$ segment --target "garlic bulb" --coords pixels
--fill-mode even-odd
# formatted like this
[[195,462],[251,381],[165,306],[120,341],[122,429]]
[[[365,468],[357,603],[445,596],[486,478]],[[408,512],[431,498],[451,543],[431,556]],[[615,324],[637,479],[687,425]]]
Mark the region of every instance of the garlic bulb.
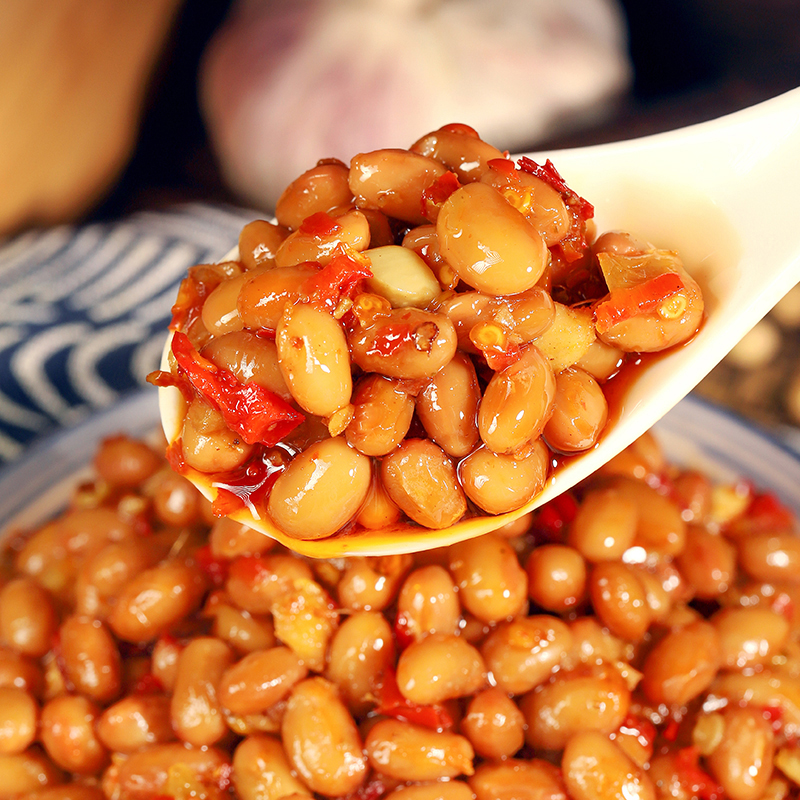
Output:
[[622,14],[612,0],[247,0],[240,0],[207,47],[199,79],[201,104],[208,131],[226,181],[245,200],[270,209],[288,182],[323,157],[337,157],[346,162],[356,153],[387,146],[407,147],[426,132],[455,121],[471,125],[487,140],[512,151],[531,147],[544,136],[554,133],[566,117],[598,113],[628,85],[631,73]]

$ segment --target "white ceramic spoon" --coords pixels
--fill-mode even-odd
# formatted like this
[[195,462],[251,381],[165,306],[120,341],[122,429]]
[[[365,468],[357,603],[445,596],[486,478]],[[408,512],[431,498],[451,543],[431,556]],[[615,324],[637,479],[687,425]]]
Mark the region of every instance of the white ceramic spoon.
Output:
[[[416,551],[454,543],[493,530],[550,500],[589,475],[640,436],[682,399],[800,279],[800,88],[758,105],[713,121],[641,139],[563,151],[530,154],[537,162],[549,157],[570,186],[594,204],[598,231],[623,229],[662,248],[676,250],[704,291],[707,317],[698,335],[688,344],[655,361],[641,373],[625,395],[615,423],[595,448],[573,459],[552,477],[543,492],[522,508],[506,515],[468,519],[440,531],[403,527],[303,542],[288,538],[267,521],[243,512],[235,517],[309,556],[379,555]],[[179,435],[184,409],[179,391],[161,388],[160,403],[163,426],[169,442]],[[206,475],[195,474],[190,477],[209,498],[216,493]]]

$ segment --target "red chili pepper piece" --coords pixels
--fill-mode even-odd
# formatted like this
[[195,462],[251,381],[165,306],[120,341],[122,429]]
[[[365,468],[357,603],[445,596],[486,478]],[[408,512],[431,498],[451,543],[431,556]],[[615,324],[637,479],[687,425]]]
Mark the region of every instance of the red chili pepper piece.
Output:
[[594,213],[594,206],[569,187],[550,160],[546,160],[545,165],[540,165],[524,155],[517,161],[520,169],[544,181],[562,195],[569,206],[573,206],[577,208],[579,215],[584,221],[593,217]]
[[517,170],[513,161],[505,158],[496,158],[488,160],[487,164],[489,168],[494,170],[508,179],[516,181],[517,179]]
[[635,286],[613,290],[608,299],[601,302],[595,307],[595,321],[598,332],[602,334],[614,324],[641,314],[651,312],[664,300],[676,294],[686,287],[677,273],[664,273]]
[[724,800],[725,794],[721,786],[715,782],[711,776],[699,767],[699,750],[694,746],[689,746],[678,751],[676,755],[676,767],[681,783],[688,788],[690,792],[702,800]]
[[414,331],[411,325],[407,323],[391,323],[381,327],[379,335],[376,336],[372,345],[367,351],[367,355],[374,355],[389,356],[398,351],[403,344],[414,341]]
[[305,218],[299,227],[298,231],[305,235],[317,237],[323,237],[332,235],[342,229],[341,225],[332,217],[328,213],[320,211],[312,214]]
[[229,371],[218,367],[196,351],[187,336],[179,331],[173,335],[172,350],[178,366],[197,392],[205,398],[220,411],[227,426],[240,435],[245,442],[252,444],[259,442],[272,446],[281,440],[292,430],[304,421],[304,416],[277,395],[253,382],[243,384]]
[[755,528],[762,530],[793,528],[794,524],[794,515],[773,493],[760,493],[753,497],[745,515]]
[[199,316],[208,293],[204,284],[197,282],[190,276],[183,279],[180,284],[176,300],[171,309],[172,317],[169,329],[173,331],[180,330],[186,330]]
[[537,510],[534,524],[537,532],[550,541],[560,541],[565,533],[565,529],[574,519],[577,513],[578,505],[574,496],[570,492],[565,492],[542,506]]
[[399,720],[437,730],[449,729],[453,727],[454,721],[449,712],[441,704],[421,705],[408,701],[401,693],[397,684],[394,672],[387,668],[383,675],[383,681],[379,693],[379,704],[375,711],[380,715],[391,716]]
[[212,504],[212,513],[218,517],[227,516],[246,507],[257,517],[257,506],[266,498],[275,482],[286,466],[285,458],[274,458],[274,453],[264,452],[261,457],[250,461],[247,465],[229,473],[217,475],[212,485],[217,489],[217,495]]
[[330,262],[317,273],[308,278],[301,287],[301,295],[332,310],[336,308],[343,297],[351,296],[355,289],[361,281],[374,276],[366,263],[362,263],[344,252],[339,252],[332,258]]
[[145,695],[160,694],[164,692],[165,688],[161,680],[151,673],[146,673],[137,680],[133,690],[133,694],[138,695]]
[[441,176],[432,184],[423,190],[421,196],[421,207],[422,213],[426,218],[430,219],[435,215],[430,212],[437,211],[441,206],[460,186],[457,176],[452,172],[448,172]]
[[222,587],[227,579],[229,562],[216,556],[212,553],[210,545],[206,545],[197,549],[194,554],[194,558],[197,564],[200,568],[209,578],[213,586],[218,587]]
[[398,612],[395,619],[394,630],[395,639],[400,649],[404,649],[415,640],[409,630],[409,621],[407,615],[403,612]]

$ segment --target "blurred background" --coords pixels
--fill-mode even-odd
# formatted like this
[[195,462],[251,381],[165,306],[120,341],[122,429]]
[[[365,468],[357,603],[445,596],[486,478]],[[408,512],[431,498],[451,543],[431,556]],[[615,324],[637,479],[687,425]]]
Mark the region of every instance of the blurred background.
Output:
[[[139,384],[158,352],[175,276],[196,260],[222,255],[244,219],[268,214],[282,187],[321,157],[349,158],[359,151],[384,146],[409,146],[417,137],[449,121],[467,122],[495,146],[515,151],[602,143],[671,129],[736,111],[800,85],[800,0],[678,0],[657,4],[642,0],[146,0],[115,4],[104,0],[5,0],[0,7],[0,377],[0,461],[14,457],[26,443],[53,426],[74,421],[85,409],[109,404],[120,392]],[[800,426],[800,290],[794,290],[699,387],[698,392],[769,426]],[[71,326],[76,344],[89,331],[119,338],[124,322],[99,319],[89,302],[105,267],[119,269],[112,288],[122,294],[128,280],[148,272],[166,275],[166,264],[178,271],[158,283],[153,309],[142,322],[144,304],[122,303],[128,348],[96,344],[94,354],[60,348],[52,325]],[[91,254],[95,278],[67,279],[60,294],[51,288],[82,269],[78,255]],[[108,245],[123,225],[138,254]],[[135,352],[134,341],[150,342]]]

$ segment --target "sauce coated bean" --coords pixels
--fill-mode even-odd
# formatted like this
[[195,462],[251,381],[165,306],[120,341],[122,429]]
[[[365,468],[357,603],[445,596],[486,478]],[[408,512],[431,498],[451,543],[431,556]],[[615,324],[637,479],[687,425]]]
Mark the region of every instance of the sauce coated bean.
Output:
[[546,360],[537,347],[529,345],[518,360],[492,377],[481,400],[478,413],[478,425],[482,441],[493,451],[499,453],[511,453],[540,435],[552,411],[555,393],[555,379],[552,371]]
[[282,722],[281,731],[288,760],[306,785],[311,789],[329,796],[343,795],[358,788],[366,777],[367,763],[362,751],[362,742],[353,718],[341,700],[334,685],[322,678],[308,678],[292,690]]
[[328,536],[338,530],[353,517],[365,499],[371,485],[371,464],[368,458],[349,446],[343,437],[335,437],[311,446],[294,459],[275,482],[269,496],[267,507],[269,515],[284,532],[298,539],[313,539]]
[[381,475],[384,486],[390,498],[414,521],[428,528],[444,528],[460,519],[466,510],[466,499],[458,480],[455,467],[447,455],[431,441],[422,439],[406,439],[400,446],[382,460]]

